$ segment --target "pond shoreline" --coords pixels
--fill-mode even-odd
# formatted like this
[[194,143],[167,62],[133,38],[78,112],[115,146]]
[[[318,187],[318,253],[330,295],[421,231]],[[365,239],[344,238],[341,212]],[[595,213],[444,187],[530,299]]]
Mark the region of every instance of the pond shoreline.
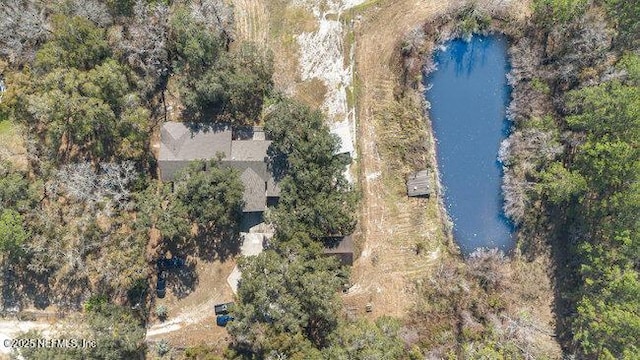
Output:
[[505,78],[510,68],[506,50],[508,46],[507,39],[502,35],[475,36],[467,38],[456,38],[440,44],[434,53],[433,60],[439,68],[424,77],[424,84],[429,90],[423,93],[427,104],[431,104],[429,113],[437,150],[436,154],[442,197],[450,222],[454,223],[453,231],[455,240],[462,253],[467,256],[479,249],[496,247],[507,253],[514,247],[514,225],[505,215],[503,210],[504,198],[502,191],[503,166],[497,159],[501,143],[509,134],[510,124],[506,116],[506,109],[510,101],[510,89]]

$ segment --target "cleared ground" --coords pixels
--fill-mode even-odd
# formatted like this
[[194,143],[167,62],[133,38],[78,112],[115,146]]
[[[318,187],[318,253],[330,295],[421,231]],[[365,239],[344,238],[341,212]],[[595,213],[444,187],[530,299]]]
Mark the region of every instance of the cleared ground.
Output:
[[[409,31],[447,8],[442,2],[408,1],[371,3],[360,15],[362,20],[358,21],[355,26],[358,125],[358,140],[360,160],[360,183],[363,198],[357,239],[361,248],[361,254],[352,269],[352,280],[354,287],[345,297],[346,304],[359,313],[363,313],[363,304],[369,303],[374,307],[369,316],[376,317],[386,314],[401,317],[406,315],[413,298],[413,280],[424,276],[446,250],[439,247],[444,238],[442,223],[435,198],[427,199],[408,199],[405,194],[404,183],[405,174],[390,170],[381,157],[378,147],[379,137],[385,128],[376,125],[376,115],[394,101],[393,92],[399,81],[393,70],[393,62],[399,40]],[[425,244],[425,250],[418,255],[416,249],[418,241]]]
[[165,297],[161,299],[155,297],[155,286],[153,295],[155,299],[150,312],[155,313],[156,306],[163,305],[168,308],[168,317],[165,321],[161,321],[154,316],[147,331],[147,340],[154,342],[162,339],[167,340],[172,347],[182,348],[204,344],[226,344],[228,335],[226,329],[216,326],[215,320],[214,305],[219,303],[232,301],[233,294],[226,280],[235,265],[235,261],[229,260],[224,262],[216,261],[199,261],[195,267],[197,279],[193,285],[193,291],[185,290],[178,270],[170,270],[167,279],[167,292]]

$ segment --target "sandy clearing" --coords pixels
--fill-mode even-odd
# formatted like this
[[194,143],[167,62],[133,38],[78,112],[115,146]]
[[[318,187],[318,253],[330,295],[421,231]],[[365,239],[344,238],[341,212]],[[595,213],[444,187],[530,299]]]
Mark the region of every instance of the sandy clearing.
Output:
[[18,337],[22,333],[33,330],[42,332],[44,336],[49,336],[53,334],[55,325],[53,325],[47,322],[31,321],[22,321],[16,319],[12,320],[0,320],[0,353],[6,354],[10,354],[12,350],[11,346],[6,348],[5,344],[9,341]]
[[222,297],[215,295],[205,302],[193,307],[184,310],[178,315],[170,320],[154,325],[147,330],[146,336],[148,340],[161,335],[179,330],[186,326],[198,323],[210,318],[215,318],[214,310],[214,305],[223,301]]
[[[316,1],[296,0],[295,4],[306,8],[313,12],[319,25],[316,31],[300,33],[296,38],[300,50],[299,67],[302,81],[318,78],[323,82],[326,88],[322,109],[331,125],[330,130],[340,138],[342,146],[339,153],[349,153],[354,160],[357,156],[355,150],[356,131],[355,126],[355,112],[349,108],[347,97],[347,90],[352,86],[353,72],[353,51],[349,52],[350,58],[345,60],[344,51],[345,28],[341,19],[343,12],[351,7],[361,4],[364,0],[333,0],[320,3]],[[349,170],[344,173],[351,183],[353,179]]]

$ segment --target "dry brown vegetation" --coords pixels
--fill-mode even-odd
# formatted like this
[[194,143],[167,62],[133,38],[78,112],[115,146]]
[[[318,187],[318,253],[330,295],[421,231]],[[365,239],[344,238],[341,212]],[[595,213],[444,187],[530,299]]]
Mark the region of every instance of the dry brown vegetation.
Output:
[[266,1],[262,0],[233,0],[237,40],[251,41],[266,47],[274,53],[274,74],[273,79],[277,89],[295,97],[313,106],[322,102],[322,97],[315,94],[316,86],[313,82],[301,83],[298,67],[299,48],[295,36],[303,32],[310,32],[317,29],[317,23],[313,15],[308,10],[292,4],[287,0]]

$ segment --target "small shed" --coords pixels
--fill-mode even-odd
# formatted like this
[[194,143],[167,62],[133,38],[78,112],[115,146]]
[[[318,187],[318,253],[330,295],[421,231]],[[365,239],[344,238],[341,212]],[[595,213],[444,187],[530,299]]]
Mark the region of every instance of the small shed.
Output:
[[351,235],[345,236],[334,236],[322,238],[325,244],[324,253],[327,256],[333,256],[337,257],[340,261],[342,265],[352,265],[354,258],[354,245],[353,240]]
[[410,197],[429,197],[431,192],[430,183],[430,170],[423,170],[409,175],[406,182],[407,186],[407,195]]

